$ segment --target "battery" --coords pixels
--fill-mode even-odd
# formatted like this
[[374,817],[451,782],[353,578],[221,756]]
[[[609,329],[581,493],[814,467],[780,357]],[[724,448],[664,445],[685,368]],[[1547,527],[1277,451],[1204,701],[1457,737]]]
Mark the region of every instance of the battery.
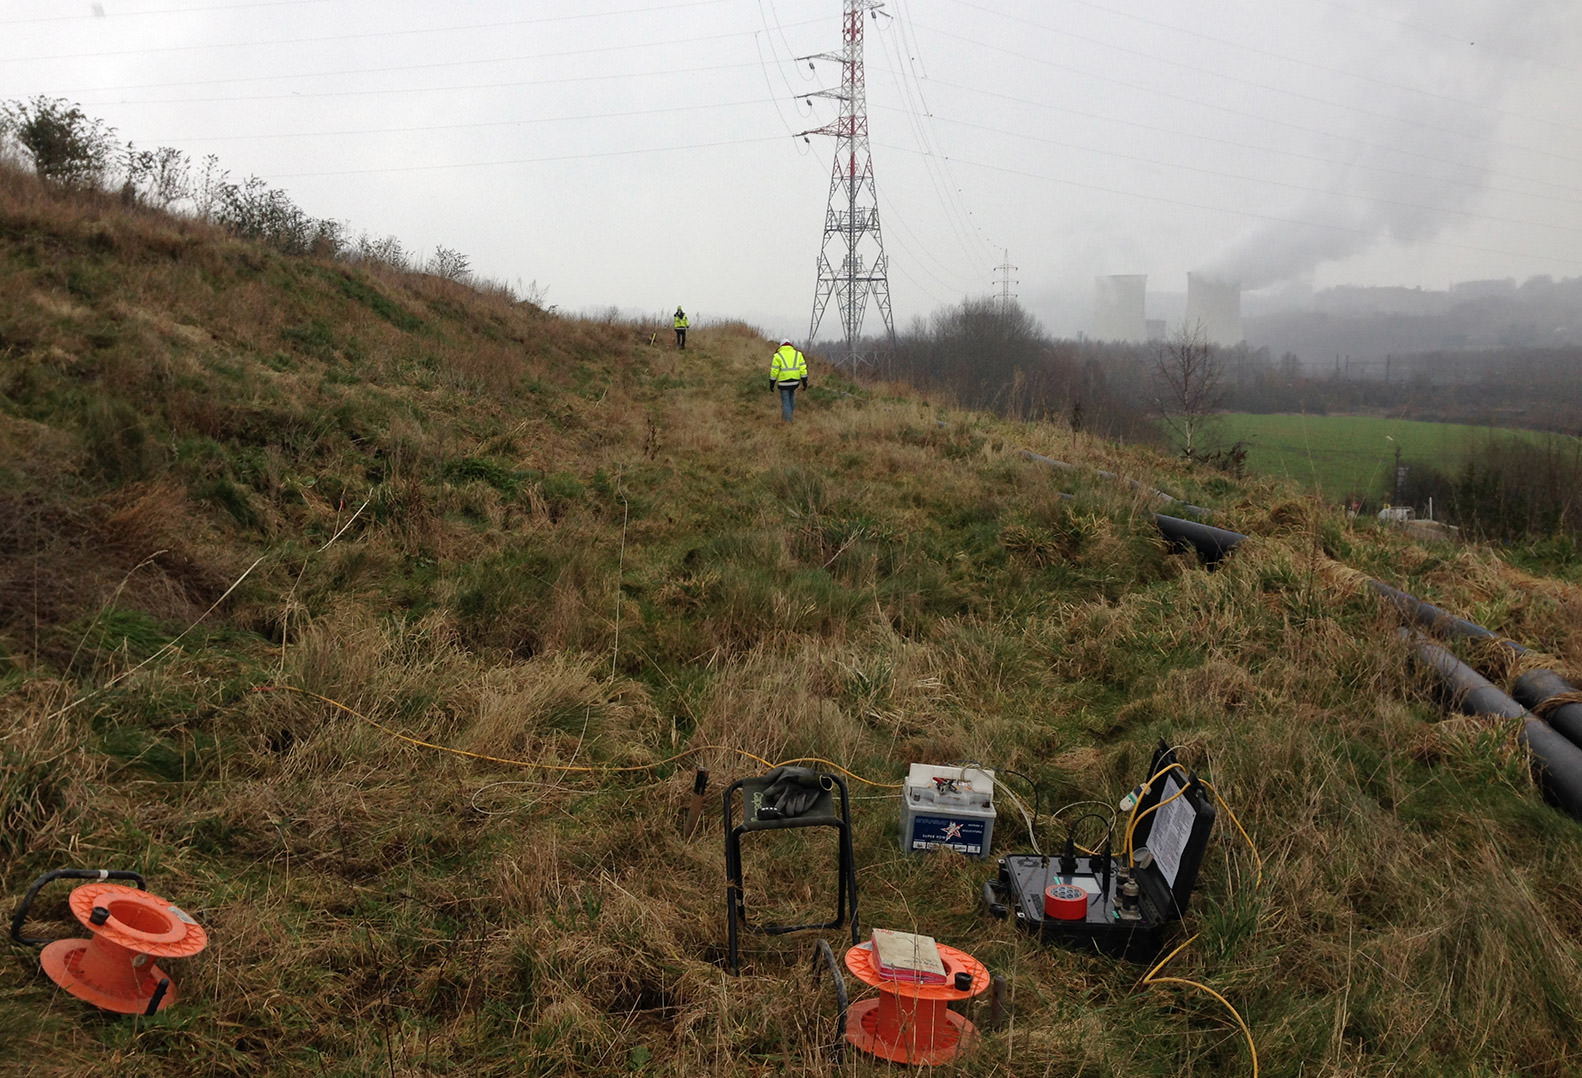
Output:
[[990,850],[996,813],[993,803],[994,772],[974,765],[944,765],[910,764],[903,791],[899,838],[902,852],[915,852],[937,848],[945,848],[973,857],[986,857]]

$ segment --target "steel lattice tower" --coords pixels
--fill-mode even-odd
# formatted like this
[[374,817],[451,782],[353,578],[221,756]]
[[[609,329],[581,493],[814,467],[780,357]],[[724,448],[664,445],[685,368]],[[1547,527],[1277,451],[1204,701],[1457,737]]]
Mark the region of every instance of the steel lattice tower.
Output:
[[1018,296],[1012,290],[1012,285],[1020,282],[1011,279],[1010,273],[1020,268],[1008,262],[1008,250],[1005,250],[1005,261],[999,266],[994,268],[1000,273],[999,286],[999,310],[1003,314],[1009,311]]
[[[802,58],[831,60],[842,64],[841,89],[821,91],[804,96],[833,98],[841,103],[841,115],[833,122],[801,134],[828,134],[837,139],[822,242],[818,262],[818,277],[808,336],[809,345],[814,339],[832,294],[837,298],[850,363],[864,361],[856,347],[869,295],[874,298],[890,341],[895,340],[887,273],[868,136],[863,59],[864,16],[883,8],[882,0],[843,0],[843,52]],[[831,260],[832,247],[839,261]]]

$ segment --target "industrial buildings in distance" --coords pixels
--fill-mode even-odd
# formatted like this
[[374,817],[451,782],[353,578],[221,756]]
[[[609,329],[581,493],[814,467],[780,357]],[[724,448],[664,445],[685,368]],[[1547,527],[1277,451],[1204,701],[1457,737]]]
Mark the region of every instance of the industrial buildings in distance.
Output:
[[[1166,328],[1162,320],[1147,318],[1146,274],[1101,275],[1095,279],[1095,302],[1092,335],[1093,339],[1109,341],[1144,341],[1165,336]],[[1244,341],[1241,308],[1241,288],[1239,282],[1225,280],[1201,273],[1189,273],[1187,277],[1186,313],[1182,325],[1189,331],[1198,331],[1212,344],[1229,347]]]

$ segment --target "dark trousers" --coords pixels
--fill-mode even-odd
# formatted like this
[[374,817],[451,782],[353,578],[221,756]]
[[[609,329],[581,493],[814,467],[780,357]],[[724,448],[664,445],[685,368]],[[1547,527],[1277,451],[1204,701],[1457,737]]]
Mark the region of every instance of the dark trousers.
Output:
[[794,408],[794,396],[797,386],[793,384],[789,386],[779,386],[782,404],[782,420],[788,422],[792,421]]
[[676,342],[679,348],[685,349],[686,328],[675,328]]

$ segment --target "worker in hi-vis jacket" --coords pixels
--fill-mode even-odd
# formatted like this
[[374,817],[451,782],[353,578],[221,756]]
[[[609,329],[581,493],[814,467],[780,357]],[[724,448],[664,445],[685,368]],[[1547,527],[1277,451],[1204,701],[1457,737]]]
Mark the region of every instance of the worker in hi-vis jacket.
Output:
[[794,346],[790,339],[782,341],[772,360],[770,380],[772,388],[778,388],[781,395],[783,421],[792,422],[794,407],[794,393],[799,386],[805,389],[808,384],[808,371],[805,357]]

